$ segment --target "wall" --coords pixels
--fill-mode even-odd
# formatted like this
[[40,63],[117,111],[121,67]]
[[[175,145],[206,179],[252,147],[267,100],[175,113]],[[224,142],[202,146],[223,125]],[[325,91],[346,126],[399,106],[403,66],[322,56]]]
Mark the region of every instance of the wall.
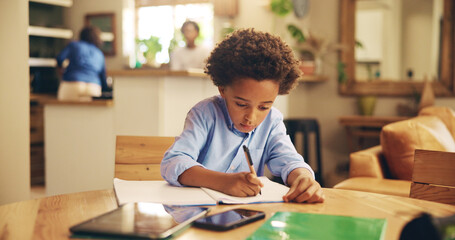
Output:
[[403,64],[400,77],[406,77],[406,73],[409,69],[413,70],[415,79],[422,79],[427,78],[432,79],[436,77],[436,69],[430,68],[435,66],[431,61],[432,51],[437,51],[437,49],[433,49],[432,39],[434,40],[432,36],[433,20],[433,1],[423,0],[405,0],[403,3],[403,47],[402,52],[403,60]]
[[0,205],[6,203],[28,199],[30,192],[30,179],[29,116],[29,91],[28,58],[29,51],[28,44],[28,35],[27,31],[28,23],[28,0],[16,0],[14,1],[0,1],[0,33],[2,33],[0,37],[0,77],[0,181]]
[[385,79],[397,79],[401,72],[403,63],[402,58],[402,24],[397,24],[397,22],[401,22],[402,16],[402,2],[394,0],[387,0],[386,4],[391,7],[388,9],[383,11],[384,15],[384,26],[383,30],[384,36],[382,37],[383,45],[385,48],[383,54],[383,62],[381,62],[381,77]]

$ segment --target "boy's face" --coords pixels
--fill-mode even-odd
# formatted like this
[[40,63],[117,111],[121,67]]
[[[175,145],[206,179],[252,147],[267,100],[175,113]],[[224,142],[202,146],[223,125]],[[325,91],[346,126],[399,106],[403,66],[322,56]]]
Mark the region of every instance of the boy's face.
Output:
[[233,122],[236,129],[242,132],[247,133],[255,129],[265,118],[269,112],[279,92],[279,85],[277,82],[270,80],[264,80],[260,81],[250,78],[244,78],[236,81],[230,86],[219,87],[219,91],[222,97],[225,99],[230,117]]

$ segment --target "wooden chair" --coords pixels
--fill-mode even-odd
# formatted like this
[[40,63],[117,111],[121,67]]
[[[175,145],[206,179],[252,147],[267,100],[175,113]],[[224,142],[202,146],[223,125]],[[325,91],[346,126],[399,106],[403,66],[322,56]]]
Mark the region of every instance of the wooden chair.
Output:
[[423,150],[416,150],[415,152],[414,165],[410,193],[410,197],[415,198],[432,201],[455,205],[455,152],[446,152]]
[[121,136],[116,136],[115,170],[114,177],[126,180],[163,180],[160,173],[160,164],[164,154],[169,147],[174,143],[174,137],[167,137]]

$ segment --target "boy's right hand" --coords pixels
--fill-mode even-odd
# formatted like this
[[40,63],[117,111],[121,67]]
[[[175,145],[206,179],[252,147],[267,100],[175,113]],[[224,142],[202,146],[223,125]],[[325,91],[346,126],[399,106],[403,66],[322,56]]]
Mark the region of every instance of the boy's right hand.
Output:
[[179,176],[178,180],[182,185],[200,187],[205,187],[222,192],[229,195],[241,197],[254,196],[258,194],[263,184],[256,175],[249,172],[231,173],[226,173],[214,171],[204,168],[200,166],[195,166],[190,168],[185,171]]
[[255,196],[260,192],[260,188],[264,186],[262,182],[253,174],[249,172],[242,172],[238,173],[230,173],[226,174],[225,179],[223,183],[223,187],[219,190],[224,193],[229,195],[236,196],[240,197]]

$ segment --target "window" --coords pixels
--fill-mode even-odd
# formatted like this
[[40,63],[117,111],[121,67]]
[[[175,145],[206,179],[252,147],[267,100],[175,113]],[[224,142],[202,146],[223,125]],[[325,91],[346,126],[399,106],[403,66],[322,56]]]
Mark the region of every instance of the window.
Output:
[[[213,17],[214,15],[213,4],[209,3],[194,3],[190,4],[167,5],[155,6],[147,6],[139,7],[137,13],[138,20],[137,23],[137,39],[148,39],[152,36],[158,37],[162,48],[162,50],[156,54],[156,63],[169,63],[169,52],[178,46],[183,47],[185,44],[183,37],[180,31],[182,24],[187,20],[191,20],[198,23],[200,29],[198,38],[195,44],[204,45],[211,47],[214,45],[214,28]],[[144,64],[145,59],[138,59]],[[138,49],[139,52],[147,50],[145,49]]]

